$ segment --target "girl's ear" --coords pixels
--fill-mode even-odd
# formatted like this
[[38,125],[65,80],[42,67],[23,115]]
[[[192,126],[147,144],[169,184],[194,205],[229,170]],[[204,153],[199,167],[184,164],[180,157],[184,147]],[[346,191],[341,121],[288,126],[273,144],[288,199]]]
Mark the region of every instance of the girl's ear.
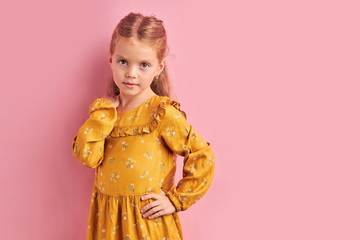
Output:
[[113,57],[109,56],[109,63],[111,70],[112,68],[112,58]]
[[158,76],[163,70],[165,66],[165,59],[161,61],[159,65],[158,75],[157,73]]

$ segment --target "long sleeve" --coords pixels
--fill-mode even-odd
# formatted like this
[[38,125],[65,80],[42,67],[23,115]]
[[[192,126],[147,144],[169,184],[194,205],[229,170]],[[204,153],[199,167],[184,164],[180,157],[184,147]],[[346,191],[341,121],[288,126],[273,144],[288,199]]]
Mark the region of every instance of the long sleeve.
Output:
[[94,101],[90,104],[89,109],[89,117],[86,121],[80,128],[77,134],[73,139],[72,144],[72,152],[76,159],[85,166],[91,168],[95,168],[100,165],[104,157],[104,146],[106,137],[110,134],[114,126],[117,116],[117,112],[115,106],[108,101],[100,97],[96,97]]
[[212,181],[214,173],[215,157],[210,143],[205,141],[186,120],[186,114],[182,111],[169,104],[166,108],[165,115],[160,124],[160,135],[170,149],[177,154],[184,157],[183,178],[178,182],[177,186],[173,186],[168,191],[162,187],[162,189],[174,204],[177,212],[185,210],[200,199],[208,190]]

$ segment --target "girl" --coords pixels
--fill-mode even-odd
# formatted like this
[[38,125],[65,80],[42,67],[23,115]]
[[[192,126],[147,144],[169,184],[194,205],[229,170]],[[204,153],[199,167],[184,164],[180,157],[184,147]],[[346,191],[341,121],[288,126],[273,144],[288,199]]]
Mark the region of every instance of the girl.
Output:
[[[169,97],[169,83],[165,63],[167,44],[166,32],[161,21],[153,16],[144,16],[140,14],[130,13],[119,22],[113,33],[110,45],[109,61],[113,77],[110,96],[96,97],[89,107],[89,117],[72,140],[72,153],[80,163],[89,168],[95,168],[95,179],[90,206],[87,234],[87,240],[102,239],[150,239],[154,240],[183,239],[182,229],[177,212],[186,210],[206,193],[212,181],[214,172],[214,155],[210,143],[205,141],[186,120],[186,113],[180,109],[180,103]],[[183,177],[175,187],[174,176],[176,169],[176,154],[184,157]]]

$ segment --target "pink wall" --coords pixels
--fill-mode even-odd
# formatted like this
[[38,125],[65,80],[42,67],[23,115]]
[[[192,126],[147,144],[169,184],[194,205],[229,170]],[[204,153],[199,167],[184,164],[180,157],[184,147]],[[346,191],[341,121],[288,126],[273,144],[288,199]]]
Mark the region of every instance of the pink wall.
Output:
[[88,106],[94,97],[104,93],[103,82],[111,73],[107,62],[108,46],[112,31],[118,21],[130,11],[154,14],[163,20],[168,33],[171,56],[167,59],[178,99],[188,116],[189,121],[205,139],[212,143],[216,158],[215,176],[211,188],[202,200],[180,215],[186,240],[213,239],[275,240],[332,239],[360,239],[360,197],[359,190],[360,130],[359,93],[360,67],[359,1],[190,1],[83,1],[39,1],[3,2],[0,7],[1,41],[1,117],[2,147],[0,227],[2,239],[85,239],[89,204],[95,170],[83,167],[71,154],[71,140],[87,117]]

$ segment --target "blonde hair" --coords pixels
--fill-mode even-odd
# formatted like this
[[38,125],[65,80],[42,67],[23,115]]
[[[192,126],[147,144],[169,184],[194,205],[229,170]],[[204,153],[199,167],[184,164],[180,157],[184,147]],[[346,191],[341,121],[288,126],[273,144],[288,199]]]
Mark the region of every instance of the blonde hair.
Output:
[[[150,16],[145,16],[139,13],[135,13],[131,12],[120,21],[115,28],[112,35],[109,52],[110,58],[114,53],[117,42],[120,38],[133,38],[146,44],[156,50],[158,61],[161,62],[167,55],[169,51],[167,44],[167,38],[165,29],[163,25],[163,21],[152,15]],[[171,97],[171,87],[167,69],[165,64],[163,71],[159,74],[157,79],[154,78],[150,86],[153,91],[158,95]],[[120,90],[115,83],[112,76],[109,87],[108,85],[107,92],[108,95],[114,97],[120,94]]]

